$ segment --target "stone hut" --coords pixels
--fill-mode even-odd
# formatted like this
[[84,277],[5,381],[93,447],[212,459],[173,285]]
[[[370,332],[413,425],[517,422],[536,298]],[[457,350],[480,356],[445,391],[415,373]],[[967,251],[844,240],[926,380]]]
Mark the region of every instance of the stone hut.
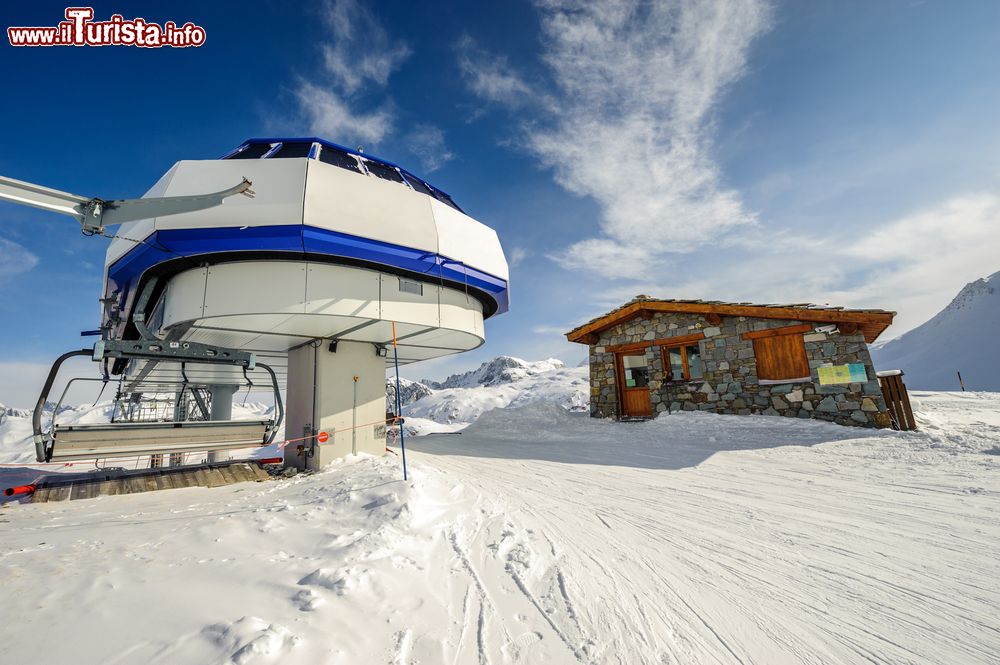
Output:
[[569,341],[589,345],[592,417],[627,419],[652,417],[660,413],[696,410],[730,414],[757,414],[820,419],[853,426],[886,427],[890,420],[868,348],[891,323],[895,313],[881,310],[855,310],[807,305],[762,305],[691,300],[659,300],[640,295],[628,303],[567,333]]

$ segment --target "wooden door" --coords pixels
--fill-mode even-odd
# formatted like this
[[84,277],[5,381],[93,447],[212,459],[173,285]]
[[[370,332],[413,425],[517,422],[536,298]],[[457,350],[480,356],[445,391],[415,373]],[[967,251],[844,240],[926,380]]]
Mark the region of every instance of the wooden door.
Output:
[[648,417],[652,415],[649,387],[650,369],[644,350],[634,352],[617,354],[616,373],[621,406],[619,414],[623,417]]

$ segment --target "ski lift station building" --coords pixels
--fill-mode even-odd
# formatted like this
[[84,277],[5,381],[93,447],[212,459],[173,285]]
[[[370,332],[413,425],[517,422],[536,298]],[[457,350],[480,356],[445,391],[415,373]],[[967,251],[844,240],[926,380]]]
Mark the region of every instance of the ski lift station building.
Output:
[[[234,196],[216,207],[129,222],[118,229],[106,255],[102,338],[112,340],[137,339],[143,326],[168,345],[202,344],[249,352],[275,361],[279,381],[287,382],[285,437],[308,442],[283,449],[287,465],[316,466],[353,451],[381,454],[385,451],[385,369],[393,360],[395,340],[400,365],[475,349],[485,342],[484,321],[508,309],[508,267],[496,232],[467,215],[447,194],[398,165],[316,138],[252,138],[221,159],[179,161],[157,181],[145,197],[189,196],[230,187],[242,178],[252,181],[254,198]],[[191,381],[212,390],[214,404],[227,404],[246,373],[238,366],[131,362],[114,367],[138,387]],[[308,438],[321,430],[330,434],[329,441],[317,446]]]

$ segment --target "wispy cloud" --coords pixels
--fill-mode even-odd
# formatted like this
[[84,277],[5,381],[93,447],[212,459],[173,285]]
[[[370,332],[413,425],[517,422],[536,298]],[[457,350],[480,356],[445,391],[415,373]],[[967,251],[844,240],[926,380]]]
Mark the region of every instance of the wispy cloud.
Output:
[[297,99],[312,132],[318,135],[329,137],[343,143],[377,143],[391,131],[393,122],[392,114],[385,108],[370,110],[355,110],[350,102],[331,90],[303,81],[295,92]]
[[532,333],[540,335],[563,335],[574,327],[573,325],[557,325],[544,324],[540,325],[532,326]]
[[323,46],[324,63],[327,71],[347,95],[355,93],[369,82],[381,88],[386,87],[390,75],[412,53],[408,45],[392,40],[383,26],[376,20],[367,7],[356,0],[335,0],[326,4],[323,18],[331,34],[331,42]]
[[574,244],[552,255],[561,265],[613,277],[635,278],[668,264],[672,254],[690,250],[733,228],[755,222],[753,213],[745,209],[738,193],[723,186],[712,155],[713,113],[725,89],[744,73],[749,46],[769,26],[770,8],[763,0],[676,1],[645,3],[624,0],[596,3],[567,0],[541,0],[544,61],[551,80],[530,86],[508,69],[503,58],[482,56],[471,42],[462,43],[458,59],[470,89],[485,99],[510,104],[531,101],[538,105],[536,123],[524,127],[523,146],[554,172],[556,180],[569,191],[593,198],[602,208],[600,235]]
[[377,143],[392,132],[395,118],[388,103],[373,106],[364,102],[372,91],[384,91],[390,76],[410,54],[409,46],[400,42],[393,42],[384,27],[376,20],[367,7],[356,0],[334,0],[323,4],[321,17],[329,32],[329,42],[322,46],[324,81],[301,79],[294,92],[304,119],[312,132],[330,137],[345,143]]
[[430,173],[439,169],[452,160],[455,156],[446,146],[443,132],[440,128],[430,125],[422,124],[417,126],[409,133],[404,141],[408,149],[412,153],[420,160],[425,173]]
[[0,237],[0,279],[6,278],[32,270],[38,264],[39,258],[21,245],[15,242]]
[[657,278],[612,285],[589,296],[595,314],[618,305],[641,292],[657,297],[696,298],[760,302],[808,302],[854,307],[885,308],[899,312],[889,334],[898,335],[930,318],[948,303],[964,284],[1000,270],[1000,260],[995,249],[1000,246],[1000,196],[994,192],[972,192],[893,218],[870,224],[874,231],[860,236],[855,229],[830,227],[823,234],[799,235],[791,231],[773,233],[774,242],[761,242],[749,234],[732,236],[727,244],[714,249],[711,270],[697,270],[697,264],[706,260],[701,252],[680,259],[680,269]]
[[420,160],[424,171],[429,173],[439,169],[454,158],[454,154],[446,147],[443,130],[422,122],[408,131],[397,129],[397,109],[387,92],[390,78],[413,53],[406,43],[393,38],[372,13],[368,5],[355,0],[329,0],[322,5],[321,16],[330,38],[322,47],[322,75],[318,77],[301,77],[294,91],[300,117],[313,133],[350,145],[376,144],[390,137],[399,137],[403,145]]
[[528,250],[522,247],[516,246],[509,251],[507,258],[509,263],[512,267],[520,265],[530,254]]
[[886,305],[901,312],[893,333],[898,334],[932,316],[952,299],[964,284],[1000,271],[1000,195],[994,192],[976,192],[953,197],[937,205],[920,210],[878,226],[877,230],[852,243],[845,243],[844,255],[869,269],[866,279],[859,280],[837,295],[854,302],[869,304],[891,297],[893,301]]
[[468,87],[479,96],[489,101],[496,102],[515,108],[526,104],[533,95],[533,89],[510,66],[507,58],[501,55],[492,54],[479,47],[469,35],[464,35],[455,45],[459,68]]

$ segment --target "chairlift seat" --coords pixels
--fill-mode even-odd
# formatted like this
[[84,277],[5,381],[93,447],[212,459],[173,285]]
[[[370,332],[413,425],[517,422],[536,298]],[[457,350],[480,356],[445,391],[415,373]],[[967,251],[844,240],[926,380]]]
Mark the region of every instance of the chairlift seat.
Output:
[[50,461],[60,461],[223,450],[266,446],[275,423],[269,420],[156,422],[135,422],[77,425],[55,425],[51,434]]

